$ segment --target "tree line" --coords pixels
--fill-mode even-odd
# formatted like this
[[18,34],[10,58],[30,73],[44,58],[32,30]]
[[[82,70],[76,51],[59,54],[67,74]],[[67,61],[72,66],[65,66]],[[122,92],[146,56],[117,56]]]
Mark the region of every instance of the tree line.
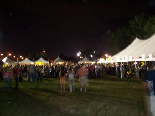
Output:
[[127,27],[117,29],[114,33],[113,32],[108,40],[109,46],[108,45],[109,52],[110,50],[112,54],[115,54],[127,47],[136,37],[140,39],[147,39],[152,36],[155,32],[155,15],[151,16],[147,15],[143,13],[140,15],[135,15],[133,19],[129,21],[129,23]]

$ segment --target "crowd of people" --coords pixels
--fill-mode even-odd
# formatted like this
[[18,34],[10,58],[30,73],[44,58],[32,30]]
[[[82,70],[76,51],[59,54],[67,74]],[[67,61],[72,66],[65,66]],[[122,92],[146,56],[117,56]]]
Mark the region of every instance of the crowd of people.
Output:
[[[50,66],[46,66],[24,65],[25,66],[15,65],[16,66],[9,65],[11,66],[1,67],[0,68],[0,76],[3,77],[4,83],[3,87],[4,91],[6,89],[6,85],[8,85],[8,89],[11,90],[11,83],[14,78],[15,84],[15,89],[18,89],[18,83],[21,82],[22,84],[23,77],[27,77],[27,80],[28,82],[33,81],[33,82],[38,80],[39,81],[43,81],[43,77],[57,78],[60,77],[61,91],[61,93],[63,89],[65,92],[65,80],[67,76],[69,79],[70,92],[75,91],[74,82],[75,82],[75,78],[78,78],[80,81],[81,88],[84,86],[85,87],[85,91],[86,93],[86,89],[88,72],[89,71],[85,68],[82,67],[86,65],[82,65],[70,66],[60,65]],[[84,75],[83,75],[83,70],[85,70],[86,71]],[[82,72],[78,72],[81,70],[82,70]],[[82,77],[84,76],[86,77]],[[85,78],[85,80],[83,79]]]
[[80,90],[81,92],[84,88],[85,93],[86,91],[87,82],[88,78],[98,78],[104,76],[104,74],[115,75],[118,77],[116,78],[126,78],[128,82],[129,80],[130,82],[130,77],[135,71],[137,79],[138,78],[143,78],[144,81],[148,81],[148,87],[150,94],[154,94],[153,91],[155,90],[153,85],[154,81],[155,69],[154,65],[151,64],[147,66],[145,65],[125,64],[120,64],[115,64],[114,65],[110,64],[104,64],[106,65],[100,64],[91,64],[93,65],[85,64],[87,65],[81,64],[77,64],[68,66],[66,65],[61,65],[45,66],[25,65],[18,65],[12,66],[0,67],[0,77],[3,77],[4,83],[4,91],[6,87],[6,85],[7,83],[10,91],[11,87],[11,82],[13,77],[14,77],[15,83],[15,89],[19,88],[18,87],[18,83],[23,81],[23,77],[27,77],[27,82],[39,80],[37,81],[43,81],[43,77],[57,78],[60,77],[61,92],[65,91],[65,79],[68,78],[69,80],[69,84],[70,92],[74,92],[75,90],[75,85],[74,87],[75,79],[76,78],[78,78],[80,83]]

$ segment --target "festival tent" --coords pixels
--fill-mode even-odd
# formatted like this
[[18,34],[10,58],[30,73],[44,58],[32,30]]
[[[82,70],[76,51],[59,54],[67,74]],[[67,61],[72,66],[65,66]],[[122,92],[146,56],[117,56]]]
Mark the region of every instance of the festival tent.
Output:
[[24,64],[29,65],[34,64],[34,62],[29,60],[30,59],[26,58],[22,61],[18,63],[21,65],[26,65]]
[[138,56],[140,56],[145,59],[147,60],[148,59],[153,59],[155,56],[155,35],[153,35],[153,36],[149,38],[146,44],[135,52],[134,54]]
[[47,61],[42,58],[38,59],[40,60],[35,61],[35,65],[49,65],[49,61]]
[[96,63],[92,61],[91,61],[86,57],[85,56],[82,60],[78,61],[79,64],[86,63]]
[[15,65],[15,63],[12,59],[11,61],[8,57],[6,57],[2,60],[5,65]]
[[98,63],[113,63],[114,61],[109,57],[105,59],[104,58],[100,58],[97,62]]
[[105,59],[104,58],[100,58],[97,62],[98,63],[107,63]]
[[141,40],[137,38],[128,46],[125,49],[113,56],[112,57],[113,61],[117,62],[121,62],[136,61],[150,61],[150,60],[152,61],[154,59],[155,55],[154,42],[155,44],[155,35],[151,36],[150,38],[143,40]]
[[67,62],[68,61],[62,60],[59,56],[54,60],[54,64],[63,64]]

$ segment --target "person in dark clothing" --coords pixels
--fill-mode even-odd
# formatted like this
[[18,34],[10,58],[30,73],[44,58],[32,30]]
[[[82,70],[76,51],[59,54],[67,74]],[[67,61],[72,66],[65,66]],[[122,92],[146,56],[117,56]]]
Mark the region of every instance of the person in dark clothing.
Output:
[[17,64],[13,69],[13,76],[15,77],[15,81],[16,85],[15,83],[15,89],[19,88],[18,87],[18,83],[19,75],[19,69]]
[[[151,95],[155,95],[155,91],[154,93],[155,89],[155,65],[148,71],[147,75],[148,87],[150,94]],[[151,86],[152,84],[153,82],[153,87]]]

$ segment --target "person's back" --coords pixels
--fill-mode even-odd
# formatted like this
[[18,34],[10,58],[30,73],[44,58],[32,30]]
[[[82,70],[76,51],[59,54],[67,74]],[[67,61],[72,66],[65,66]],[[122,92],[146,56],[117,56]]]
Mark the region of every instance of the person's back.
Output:
[[63,85],[65,84],[65,76],[61,76],[60,79],[60,84]]
[[[155,96],[155,72],[154,68],[150,70],[149,69],[147,76],[148,84],[148,88],[150,92],[150,95],[153,91]],[[153,87],[152,89],[151,84],[153,81]]]
[[29,69],[29,73],[35,73],[35,69],[34,66],[30,66]]
[[61,91],[61,92],[64,91],[65,93],[65,77],[66,79],[64,71],[61,71],[60,74],[61,75],[60,78]]
[[69,71],[68,74],[68,78],[70,79],[74,79],[74,77],[75,75],[73,71]]
[[25,64],[23,71],[26,72],[27,72],[27,66]]
[[77,75],[81,77],[79,77],[80,87],[81,87],[80,90],[82,93],[82,88],[85,88],[85,92],[86,92],[87,80],[88,71],[87,70],[85,67],[85,65],[84,65],[79,69],[78,70],[76,74]]
[[87,76],[88,74],[88,72],[86,68],[82,67],[77,70],[77,75],[82,76]]

